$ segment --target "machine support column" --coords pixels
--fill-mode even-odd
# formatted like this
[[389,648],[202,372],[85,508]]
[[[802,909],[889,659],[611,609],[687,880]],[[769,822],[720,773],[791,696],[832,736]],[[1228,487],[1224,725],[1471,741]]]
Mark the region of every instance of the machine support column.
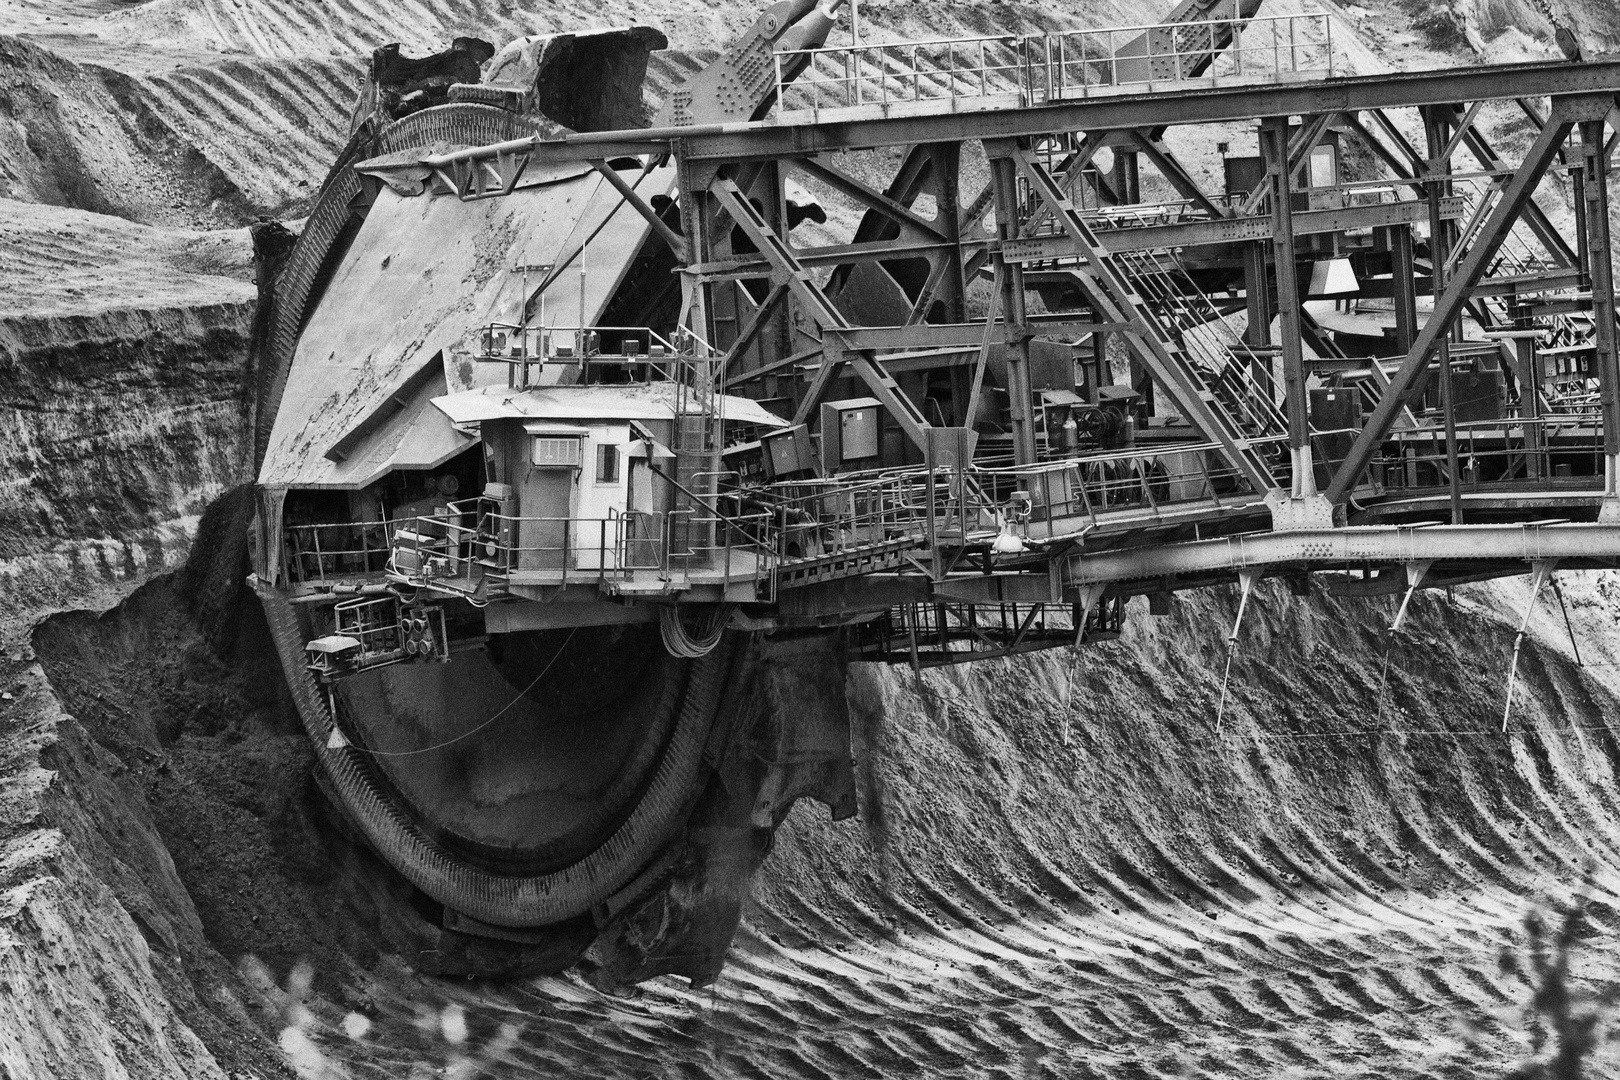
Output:
[[1540,334],[1530,326],[1530,318],[1515,319],[1517,328],[1513,343],[1517,364],[1517,374],[1519,382],[1519,415],[1524,424],[1525,470],[1527,478],[1537,479],[1551,472],[1545,453],[1545,433],[1542,426],[1539,391],[1542,383],[1541,364],[1536,349],[1536,339]]
[[1620,361],[1617,357],[1613,269],[1607,184],[1608,156],[1602,119],[1580,123],[1583,160],[1583,191],[1585,206],[1587,253],[1591,284],[1596,369],[1600,385],[1604,431],[1604,496],[1606,500],[1616,497],[1617,471],[1620,467]]
[[1292,498],[1307,498],[1317,493],[1310,441],[1301,334],[1300,305],[1292,217],[1292,184],[1288,150],[1289,129],[1287,116],[1265,118],[1262,129],[1273,218],[1273,247],[1277,288],[1277,314],[1279,321],[1292,474]]
[[1274,370],[1272,366],[1270,325],[1273,317],[1267,261],[1267,245],[1265,241],[1253,241],[1243,244],[1245,305],[1247,324],[1245,328],[1243,341],[1250,349],[1250,368],[1258,386],[1264,387],[1268,398],[1273,404],[1277,404]]
[[[1100,388],[1105,385],[1112,385],[1112,375],[1107,355],[1107,332],[1100,328],[1093,331],[1091,337],[1091,372],[1089,391],[1089,398],[1092,404],[1101,404]],[[1093,307],[1091,315],[1094,324],[1101,324],[1105,321],[1103,315]]]
[[1396,324],[1395,343],[1397,351],[1402,357],[1411,349],[1417,330],[1417,294],[1416,285],[1417,273],[1411,227],[1406,224],[1383,229],[1391,258],[1394,315]]
[[[1429,157],[1428,171],[1432,179],[1425,185],[1427,199],[1430,235],[1430,254],[1434,295],[1438,298],[1445,284],[1445,265],[1450,255],[1449,223],[1441,215],[1441,200],[1452,192],[1450,181],[1437,178],[1450,171],[1448,149],[1453,111],[1449,106],[1423,108],[1423,112]],[[1438,344],[1439,389],[1444,422],[1451,523],[1462,524],[1463,516],[1460,487],[1460,468],[1455,418],[1455,392],[1449,346],[1461,325],[1455,323],[1450,332],[1440,338]]]
[[[1006,367],[1015,465],[1031,464],[1037,460],[1032,395],[1029,371],[1030,339],[1028,335],[1023,266],[1018,262],[1008,262],[1003,280],[1002,306],[1007,334]],[[1017,190],[1017,166],[1011,157],[991,158],[992,180],[995,187],[997,231],[1003,243],[1018,239],[1020,218]]]
[[[706,191],[707,183],[687,160],[688,148],[685,140],[674,140],[671,144],[676,165],[679,196],[678,204],[688,264],[702,263],[711,258],[713,253],[709,224],[712,218],[712,203]],[[689,273],[681,273],[682,297],[680,325],[693,331],[707,341],[714,342],[714,328],[710,320],[710,285]]]

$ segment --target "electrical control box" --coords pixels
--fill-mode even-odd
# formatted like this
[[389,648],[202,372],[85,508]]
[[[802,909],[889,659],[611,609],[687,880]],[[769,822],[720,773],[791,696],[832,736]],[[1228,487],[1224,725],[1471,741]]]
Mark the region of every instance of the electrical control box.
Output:
[[767,478],[771,481],[791,479],[814,473],[816,466],[814,443],[806,425],[793,426],[763,435],[761,442],[764,454],[764,467]]
[[1310,419],[1312,427],[1319,431],[1331,431],[1349,429],[1353,431],[1361,427],[1362,407],[1360,391],[1353,387],[1312,388],[1309,393]]
[[823,403],[820,408],[821,453],[824,472],[830,473],[842,469],[859,469],[876,467],[879,458],[881,405],[875,398],[858,398]]
[[1453,384],[1455,395],[1455,419],[1459,423],[1502,420],[1505,412],[1505,397],[1501,370],[1481,370],[1477,371],[1463,371],[1453,373]]

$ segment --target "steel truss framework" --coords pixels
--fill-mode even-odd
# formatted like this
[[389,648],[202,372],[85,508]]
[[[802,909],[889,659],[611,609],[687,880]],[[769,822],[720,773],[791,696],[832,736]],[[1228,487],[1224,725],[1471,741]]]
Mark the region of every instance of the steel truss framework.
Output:
[[[424,160],[439,189],[475,199],[511,190],[524,166],[630,155],[670,156],[679,167],[680,236],[644,201],[632,201],[681,259],[687,323],[719,351],[725,388],[782,403],[799,423],[815,423],[818,404],[837,393],[864,392],[880,401],[915,463],[931,463],[929,428],[970,428],[980,416],[990,354],[1004,353],[1008,471],[980,480],[991,503],[1013,486],[1037,492],[1032,551],[990,573],[966,574],[938,554],[850,583],[821,579],[777,596],[784,618],[935,602],[1061,604],[1200,584],[1246,573],[1445,564],[1457,575],[1521,572],[1527,563],[1620,564],[1620,537],[1609,524],[1620,464],[1620,406],[1608,185],[1620,62],[1493,67],[1119,96],[968,113],[872,117],[835,123],[754,121],[524,140]],[[1041,497],[1039,477],[1054,470],[1050,431],[1042,445],[1032,353],[1041,339],[1062,341],[1102,376],[1110,340],[1129,350],[1133,380],[1217,464],[1200,503],[1170,511],[1144,477],[1145,501],[1100,508],[1077,457],[1078,498]],[[1390,302],[1394,323],[1385,354],[1350,362],[1309,315],[1300,267],[1352,237],[1389,268],[1362,288]],[[1454,360],[1494,351],[1517,394],[1519,435],[1504,439],[1499,484],[1469,484],[1480,441],[1459,427]],[[1262,179],[1250,190],[1212,192],[1178,159],[1166,134],[1182,126],[1251,123]],[[1550,415],[1537,390],[1540,366],[1527,342],[1579,317],[1597,407],[1575,418]],[[1314,421],[1306,387],[1314,374],[1352,369],[1369,414],[1353,431],[1328,432]],[[859,222],[839,243],[797,243],[789,226],[789,185],[820,191]],[[1325,194],[1310,179],[1312,153],[1330,131],[1376,165],[1380,198],[1357,199],[1371,184],[1339,183]],[[1529,145],[1516,155],[1494,149],[1480,123],[1484,106],[1521,109]],[[1573,238],[1536,199],[1564,169],[1575,191]],[[1428,486],[1390,483],[1390,447],[1421,444]],[[1213,355],[1194,340],[1220,316],[1242,313],[1245,328]],[[1559,456],[1572,431],[1585,432],[1590,471],[1566,477]],[[1345,528],[1359,516],[1431,527]],[[1143,200],[1144,178],[1176,204]],[[1465,316],[1490,339],[1464,341]]]

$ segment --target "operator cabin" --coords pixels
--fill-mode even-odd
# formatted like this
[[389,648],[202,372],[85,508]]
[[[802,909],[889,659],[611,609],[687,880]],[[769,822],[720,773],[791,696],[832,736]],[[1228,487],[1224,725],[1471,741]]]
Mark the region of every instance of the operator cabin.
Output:
[[[486,387],[433,399],[433,404],[460,430],[476,425],[483,444],[486,481],[483,494],[502,503],[501,517],[515,519],[516,535],[501,538],[517,552],[517,569],[611,568],[618,519],[627,519],[628,539],[657,540],[662,516],[675,506],[675,454],[673,449],[677,385],[673,381],[643,384],[558,385],[528,388]],[[740,426],[782,429],[787,423],[748,398],[720,395],[715,402],[729,437]]]

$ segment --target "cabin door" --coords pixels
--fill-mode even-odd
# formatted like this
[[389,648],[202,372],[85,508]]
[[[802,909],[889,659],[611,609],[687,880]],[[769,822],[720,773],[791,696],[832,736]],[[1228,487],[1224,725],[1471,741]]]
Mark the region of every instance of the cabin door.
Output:
[[520,534],[521,555],[519,566],[523,569],[560,569],[564,567],[574,474],[572,469],[552,467],[532,467],[521,493],[522,518]]
[[657,569],[662,567],[664,507],[658,496],[658,481],[649,468],[647,457],[630,457],[627,510],[625,515],[624,564],[625,569]]
[[532,465],[528,470],[520,495],[520,569],[561,569],[572,563],[569,525],[573,507],[576,471],[573,467],[549,465]]

